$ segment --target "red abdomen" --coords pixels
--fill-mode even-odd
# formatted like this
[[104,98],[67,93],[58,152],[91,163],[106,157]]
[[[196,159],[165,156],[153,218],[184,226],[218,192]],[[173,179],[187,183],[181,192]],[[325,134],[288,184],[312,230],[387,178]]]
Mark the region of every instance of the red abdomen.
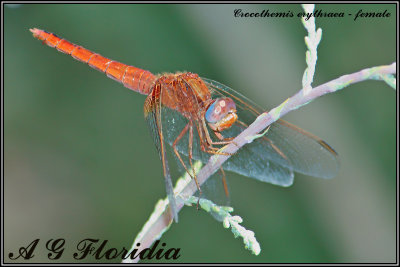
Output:
[[157,77],[150,72],[142,69],[127,65],[111,60],[61,38],[54,34],[35,28],[30,30],[35,38],[43,41],[43,43],[60,51],[69,55],[78,60],[88,64],[91,67],[107,74],[107,76],[121,83],[126,87],[142,94],[148,95],[149,94]]

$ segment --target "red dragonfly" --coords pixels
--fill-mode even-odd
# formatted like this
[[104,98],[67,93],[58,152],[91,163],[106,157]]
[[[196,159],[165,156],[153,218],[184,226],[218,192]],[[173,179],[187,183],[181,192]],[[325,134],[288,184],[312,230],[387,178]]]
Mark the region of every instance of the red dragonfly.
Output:
[[[156,75],[142,69],[117,62],[97,54],[46,31],[34,28],[30,30],[33,36],[49,46],[69,55],[93,68],[105,73],[109,77],[121,83],[126,87],[147,96],[144,106],[144,114],[149,126],[162,163],[167,193],[173,217],[178,221],[177,211],[168,164],[165,143],[170,145],[179,163],[189,173],[193,159],[206,163],[212,154],[224,154],[220,148],[229,143],[263,112],[256,104],[227,86],[212,80],[200,77],[196,74],[188,72],[169,73]],[[272,125],[264,136],[243,147],[224,164],[224,169],[232,171],[261,181],[287,187],[293,183],[294,171],[315,177],[328,178],[335,176],[338,170],[338,159],[337,154],[328,144],[317,137],[283,120],[279,120]],[[192,175],[200,192],[200,187],[194,175]]]

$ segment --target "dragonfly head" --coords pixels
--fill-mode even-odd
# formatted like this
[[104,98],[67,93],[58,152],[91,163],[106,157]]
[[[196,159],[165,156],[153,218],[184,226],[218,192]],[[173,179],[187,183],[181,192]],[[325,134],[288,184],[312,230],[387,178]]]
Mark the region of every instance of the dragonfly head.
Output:
[[229,128],[234,124],[238,117],[236,113],[236,106],[234,102],[231,98],[218,98],[213,101],[208,107],[205,116],[205,118],[209,125],[212,130],[219,132]]

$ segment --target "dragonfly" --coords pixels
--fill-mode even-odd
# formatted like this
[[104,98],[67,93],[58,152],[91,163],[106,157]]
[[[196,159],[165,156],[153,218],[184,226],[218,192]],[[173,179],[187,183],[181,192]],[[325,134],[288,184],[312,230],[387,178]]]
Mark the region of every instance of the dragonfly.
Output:
[[[178,223],[178,217],[176,201],[174,195],[166,148],[170,147],[179,165],[195,180],[198,191],[202,192],[195,175],[190,172],[194,159],[206,163],[212,155],[226,155],[223,151],[223,147],[232,142],[234,138],[238,135],[264,111],[252,101],[229,87],[211,79],[203,78],[197,74],[189,72],[166,73],[155,75],[149,71],[115,61],[93,52],[81,46],[72,43],[52,33],[37,28],[29,29],[35,38],[40,40],[45,44],[71,56],[75,59],[85,63],[134,91],[147,96],[144,105],[144,116],[147,122],[161,161],[167,195],[169,200],[172,216]],[[263,136],[244,146],[221,167],[223,183],[226,195],[227,191],[224,170],[232,171],[257,180],[281,186],[290,186],[293,182],[295,172],[321,178],[332,178],[337,174],[339,165],[338,155],[332,147],[318,137],[286,121],[280,119],[269,126],[268,130]]]

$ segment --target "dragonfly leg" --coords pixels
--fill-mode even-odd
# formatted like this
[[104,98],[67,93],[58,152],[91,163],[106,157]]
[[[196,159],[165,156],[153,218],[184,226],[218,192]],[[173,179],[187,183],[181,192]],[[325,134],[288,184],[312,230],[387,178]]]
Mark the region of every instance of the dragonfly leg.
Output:
[[[189,129],[189,143],[188,147],[189,151],[188,150],[189,159],[189,163],[191,167],[192,170],[194,170],[192,162],[193,152],[193,125],[191,120],[189,123],[190,124]],[[199,192],[199,195],[197,203],[197,210],[199,210],[199,201],[201,197],[202,193],[201,189],[199,184],[195,173],[193,173],[193,177],[194,179]]]
[[193,170],[192,158],[193,138],[193,125],[192,121],[189,121],[189,122],[174,141],[172,147],[178,159],[186,171],[191,177],[191,178],[195,180],[196,185],[199,191],[199,196],[202,193],[195,173],[192,174],[188,169],[185,164],[180,155],[176,147],[178,143],[183,137],[189,129],[189,148],[188,146],[189,152],[189,162],[191,166],[192,170]]
[[224,171],[222,167],[220,167],[220,170],[222,174],[222,181],[226,197],[229,198],[229,192],[226,180],[226,176]]
[[190,124],[189,129],[189,138],[188,151],[189,163],[193,171],[192,157],[193,159],[193,126],[191,121],[188,123]]
[[226,138],[219,132],[215,131],[213,131],[216,137],[220,140],[222,141],[220,142],[213,142],[216,143],[225,143],[223,144],[230,143],[234,138],[235,137]]
[[227,156],[231,156],[237,154],[235,153],[229,153],[221,151],[225,147],[218,148],[211,146],[213,145],[208,145],[208,147],[203,150],[205,152],[211,154],[222,155]]
[[190,123],[188,123],[181,132],[178,136],[174,141],[172,147],[174,151],[174,152],[178,158],[178,159],[182,165],[185,169],[188,174],[193,178],[192,174],[191,174],[187,168],[185,163],[183,161],[176,147],[177,144],[182,138],[186,133],[188,130],[190,126]]
[[235,137],[231,137],[227,138],[223,137],[223,135],[219,132],[214,131],[214,133],[217,137],[219,139],[223,141],[215,142],[213,140],[212,144],[217,145],[224,145],[232,143],[237,146],[239,146],[234,142],[233,141]]
[[228,153],[220,151],[223,148],[219,149],[212,147],[212,149],[206,149],[204,152],[211,154],[217,155],[230,156],[234,155],[236,153]]
[[198,124],[196,125],[196,129],[197,129],[200,140],[200,144],[201,148],[202,151],[206,152],[207,148],[209,145],[209,141],[207,137],[207,134],[206,136],[206,140],[204,140],[204,133],[205,132],[201,131],[205,129]]
[[206,153],[213,154],[223,155],[230,156],[236,154],[234,153],[230,153],[220,152],[221,148],[216,148],[212,145],[226,145],[230,143],[231,143],[231,141],[227,141],[215,142],[212,140],[208,130],[204,119],[202,119],[202,122],[201,127],[204,132],[206,139],[205,146],[202,146],[202,150],[206,152]]
[[204,119],[202,119],[202,126],[201,124],[203,131],[204,131],[207,143],[207,146],[210,147],[210,146],[212,147],[213,142],[210,135],[206,125],[206,123]]

